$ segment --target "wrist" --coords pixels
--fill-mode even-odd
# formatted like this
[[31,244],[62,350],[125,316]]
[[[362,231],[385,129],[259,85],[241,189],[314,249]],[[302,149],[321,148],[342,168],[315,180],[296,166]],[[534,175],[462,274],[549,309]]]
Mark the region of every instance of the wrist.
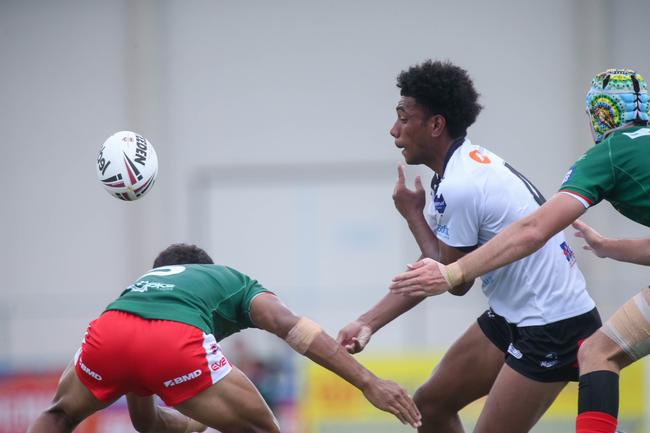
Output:
[[359,379],[357,384],[356,385],[359,390],[364,391],[371,387],[373,383],[377,380],[377,377],[368,370],[365,370],[361,377]]
[[446,281],[450,288],[458,286],[465,282],[464,273],[459,263],[458,262],[454,262],[446,266],[441,266],[440,269],[443,277]]
[[377,324],[375,318],[374,318],[368,313],[366,313],[358,318],[356,321],[362,326],[360,327],[365,327],[369,329],[372,334],[375,332]]

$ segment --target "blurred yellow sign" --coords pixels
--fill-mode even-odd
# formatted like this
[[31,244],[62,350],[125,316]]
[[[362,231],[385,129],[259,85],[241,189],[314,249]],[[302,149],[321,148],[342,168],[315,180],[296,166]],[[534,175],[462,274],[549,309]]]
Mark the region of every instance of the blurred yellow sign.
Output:
[[[304,386],[300,406],[300,414],[312,433],[318,432],[321,424],[325,422],[397,422],[392,415],[379,411],[366,401],[361,392],[330,372],[313,363],[305,363],[304,376]],[[413,393],[430,375],[444,353],[410,353],[371,353],[358,356],[359,360],[379,377],[396,381]],[[620,420],[627,419],[642,420],[646,406],[644,365],[643,360],[625,369],[621,377],[620,410]],[[558,420],[573,423],[577,412],[577,402],[578,394],[577,383],[570,383],[562,392],[544,416],[545,420]],[[482,399],[466,407],[461,413],[463,420],[472,423],[477,419],[483,404]]]

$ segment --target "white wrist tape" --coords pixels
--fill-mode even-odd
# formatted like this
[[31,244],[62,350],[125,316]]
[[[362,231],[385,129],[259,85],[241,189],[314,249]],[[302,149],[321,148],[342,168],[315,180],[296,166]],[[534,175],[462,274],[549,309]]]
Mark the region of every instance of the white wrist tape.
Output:
[[455,287],[463,283],[464,283],[464,276],[462,270],[457,262],[454,262],[446,266],[438,264],[440,270],[443,277],[449,286],[451,288]]
[[298,353],[303,354],[307,351],[312,342],[320,333],[322,329],[317,323],[306,317],[301,317],[291,330],[290,330],[284,340]]

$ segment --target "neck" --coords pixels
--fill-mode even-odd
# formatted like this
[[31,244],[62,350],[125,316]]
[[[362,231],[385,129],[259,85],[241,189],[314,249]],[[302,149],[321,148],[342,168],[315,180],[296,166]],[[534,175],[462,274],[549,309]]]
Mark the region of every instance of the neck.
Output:
[[447,160],[448,155],[451,148],[455,144],[456,140],[446,137],[442,139],[435,145],[434,149],[435,149],[431,157],[430,161],[425,164],[441,177],[444,175],[444,171]]

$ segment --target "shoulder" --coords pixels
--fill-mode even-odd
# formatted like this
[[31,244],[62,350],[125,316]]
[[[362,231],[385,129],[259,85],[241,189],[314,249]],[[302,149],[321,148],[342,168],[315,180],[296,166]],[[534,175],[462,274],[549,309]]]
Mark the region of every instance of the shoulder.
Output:
[[498,171],[503,169],[504,160],[494,153],[483,147],[473,144],[467,139],[450,161],[445,172],[441,186],[455,194],[474,194],[481,189],[480,185],[484,184],[487,179],[495,175]]

